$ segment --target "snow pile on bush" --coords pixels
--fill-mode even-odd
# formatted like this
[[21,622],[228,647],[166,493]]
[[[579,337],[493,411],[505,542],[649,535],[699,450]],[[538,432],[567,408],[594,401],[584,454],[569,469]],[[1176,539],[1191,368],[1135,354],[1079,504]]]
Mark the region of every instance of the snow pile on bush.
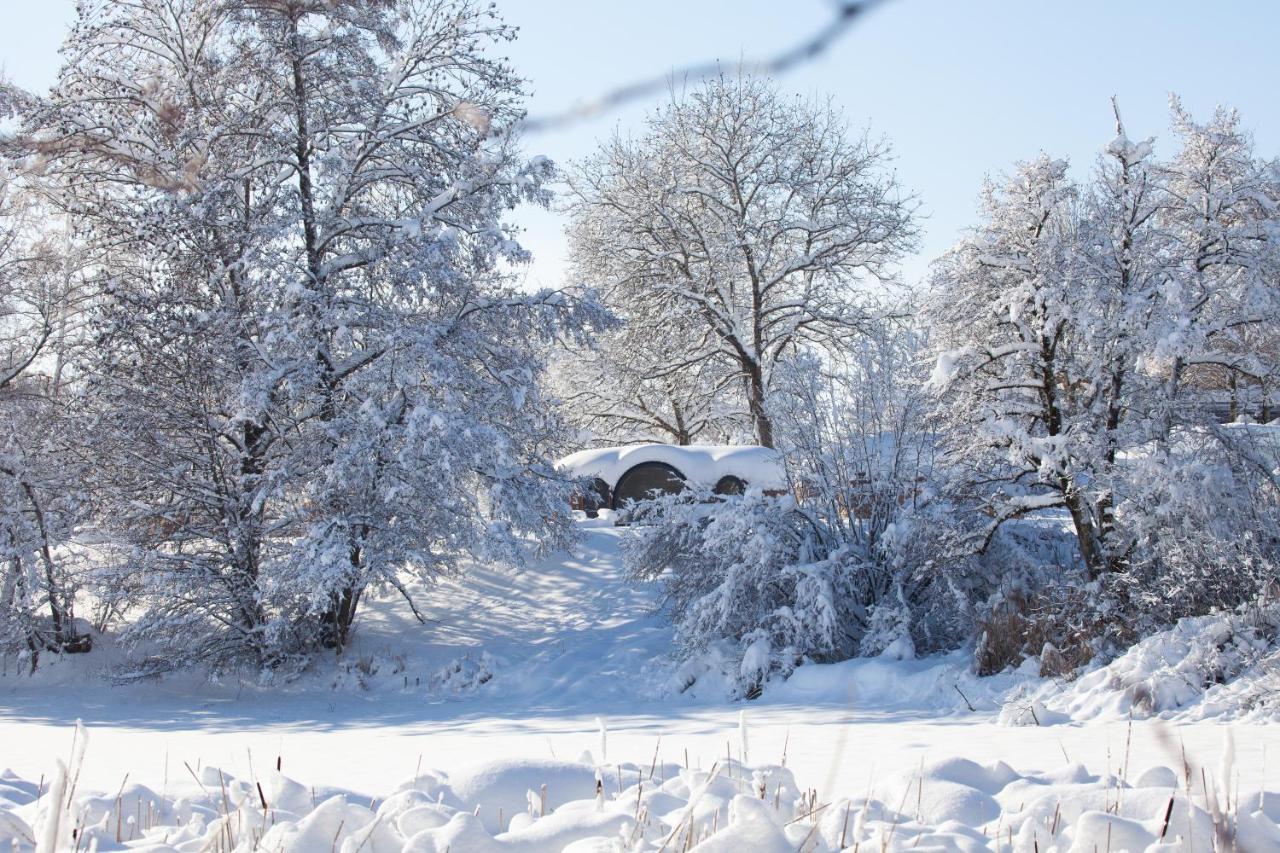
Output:
[[644,526],[637,525],[622,547],[626,569],[635,580],[660,586],[664,607],[673,622],[678,657],[684,662],[676,689],[688,689],[707,671],[726,674],[728,695],[757,697],[770,677],[790,675],[802,661],[832,662],[848,658],[858,652],[856,628],[865,614],[862,591],[868,573],[857,555],[844,550],[824,556],[812,540],[808,514],[789,496],[774,498],[752,489],[746,495],[709,506],[703,494],[669,495],[649,502]]
[[1172,628],[1139,641],[1119,657],[1084,674],[1070,683],[1050,682],[1039,688],[1030,700],[1076,719],[1135,716],[1191,719],[1259,717],[1280,718],[1280,604],[1247,607],[1233,613],[1182,619]]
[[178,786],[168,779],[160,789],[130,781],[106,795],[79,792],[76,785],[86,740],[81,729],[70,771],[60,763],[50,785],[0,773],[0,847],[7,850],[304,851],[439,853],[450,850],[471,853],[578,851],[769,851],[902,850],[981,851],[1003,849],[1149,851],[1184,849],[1276,849],[1280,842],[1278,793],[1238,789],[1238,780],[1223,787],[1212,779],[1237,780],[1230,733],[1216,774],[1201,784],[1200,768],[1187,765],[1179,772],[1159,766],[1131,775],[1127,755],[1119,775],[1093,775],[1081,764],[1068,764],[1053,772],[1021,774],[1002,762],[986,765],[951,757],[870,779],[866,792],[826,801],[813,789],[802,789],[785,766],[749,765],[727,756],[708,768],[673,767],[659,762],[595,764],[587,754],[578,762],[508,759],[448,772],[424,770],[383,798],[310,788],[272,768],[256,779],[240,778],[206,765]]

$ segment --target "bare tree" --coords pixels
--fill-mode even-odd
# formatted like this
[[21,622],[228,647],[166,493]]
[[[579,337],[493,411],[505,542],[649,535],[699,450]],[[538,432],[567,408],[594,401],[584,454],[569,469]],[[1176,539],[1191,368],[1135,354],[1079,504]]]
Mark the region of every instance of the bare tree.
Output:
[[688,365],[672,358],[696,327],[668,325],[663,338],[655,338],[644,323],[627,323],[601,333],[591,346],[564,352],[554,363],[553,375],[556,388],[565,404],[566,417],[594,443],[621,444],[652,441],[682,445],[697,443],[730,443],[734,438],[751,432],[741,385],[733,371],[724,362],[703,360]]
[[[674,98],[651,118],[645,133],[637,139],[614,137],[593,157],[576,168],[570,178],[571,261],[578,277],[599,288],[608,307],[620,306],[640,332],[670,347],[668,365],[690,368],[718,362],[730,369],[742,385],[758,443],[771,447],[775,441],[767,404],[774,369],[784,356],[808,345],[826,349],[860,333],[876,313],[875,294],[892,277],[894,264],[914,242],[913,203],[887,168],[889,147],[866,136],[849,137],[843,117],[829,105],[784,97],[767,80],[722,75]],[[696,334],[675,339],[668,333],[673,324],[691,324]]]

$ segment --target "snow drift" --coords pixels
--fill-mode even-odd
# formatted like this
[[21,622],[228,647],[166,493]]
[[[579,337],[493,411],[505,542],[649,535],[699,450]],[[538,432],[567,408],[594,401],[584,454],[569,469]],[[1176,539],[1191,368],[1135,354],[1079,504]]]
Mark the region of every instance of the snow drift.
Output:
[[696,850],[733,851],[937,850],[1148,851],[1202,849],[1274,850],[1280,843],[1280,798],[1275,791],[1241,790],[1233,779],[1233,748],[1229,733],[1218,772],[1225,784],[1199,786],[1198,768],[1129,768],[1127,755],[1118,772],[1094,775],[1082,764],[1067,764],[1051,772],[1020,772],[1002,762],[983,764],[961,758],[940,758],[871,779],[865,792],[822,802],[783,765],[748,765],[728,755],[706,769],[642,763],[606,764],[510,759],[446,771],[422,771],[380,798],[309,787],[271,767],[258,778],[240,778],[211,765],[195,771],[173,792],[174,779],[159,788],[128,781],[113,794],[81,793],[76,787],[85,738],[81,729],[71,768],[59,764],[50,786],[0,773],[0,846],[18,851],[74,849],[176,851],[235,850],[443,853]]
[[1026,699],[1058,715],[1075,720],[1155,717],[1182,720],[1221,719],[1280,719],[1280,606],[1275,603],[1245,608],[1237,612],[1182,619],[1172,628],[1147,637],[1110,662],[1090,669],[1071,682],[1047,681],[1038,686]]

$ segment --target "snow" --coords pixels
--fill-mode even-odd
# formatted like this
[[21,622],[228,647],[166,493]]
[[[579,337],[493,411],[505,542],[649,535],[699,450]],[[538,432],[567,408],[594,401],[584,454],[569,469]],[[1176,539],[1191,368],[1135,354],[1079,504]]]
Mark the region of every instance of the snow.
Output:
[[965,651],[917,659],[896,659],[891,653],[872,658],[859,658],[832,664],[802,666],[786,681],[774,686],[769,693],[770,699],[803,703],[809,702],[870,704],[884,710],[896,710],[945,715],[964,711],[969,704],[990,710],[1000,708],[1006,694],[1033,677],[1025,673],[1014,672],[983,678],[972,674]]
[[1151,717],[1176,720],[1235,719],[1280,720],[1280,639],[1275,631],[1280,622],[1280,607],[1275,604],[1252,612],[1181,619],[1174,627],[1142,639],[1116,659],[1087,672],[1071,682],[1048,681],[1036,689],[1033,700],[1067,720],[1142,718]]
[[729,475],[736,476],[751,486],[767,490],[787,489],[787,480],[780,456],[773,450],[758,446],[685,446],[654,444],[633,445],[585,450],[566,456],[557,463],[560,469],[580,477],[598,477],[613,487],[624,473],[636,465],[646,462],[660,462],[671,466],[682,473],[687,481],[712,488],[720,478]]
[[1136,165],[1151,156],[1153,150],[1154,138],[1149,138],[1137,143],[1132,142],[1122,131],[1105,148],[1106,152],[1117,158],[1124,166],[1129,167]]
[[[0,838],[44,829],[34,796],[56,779],[55,760],[68,761],[76,718],[85,719],[89,735],[74,797],[88,820],[108,821],[97,849],[117,849],[113,815],[131,810],[136,822],[121,821],[123,838],[163,821],[173,849],[208,843],[226,810],[240,815],[241,827],[262,825],[256,783],[262,783],[274,849],[367,850],[606,850],[634,826],[637,798],[650,814],[642,849],[656,850],[686,812],[693,814],[704,850],[764,850],[835,849],[847,820],[846,842],[871,849],[993,850],[996,831],[1016,849],[1052,850],[1048,828],[1058,811],[1057,850],[1088,849],[1097,837],[1147,839],[1167,806],[1172,778],[1183,792],[1182,748],[1198,774],[1219,779],[1224,727],[1207,707],[1129,721],[1113,685],[1088,683],[1095,704],[1074,706],[1045,692],[1070,687],[1039,679],[1032,666],[988,678],[973,676],[964,653],[897,660],[890,656],[802,667],[751,703],[726,703],[713,680],[678,694],[669,627],[654,612],[656,591],[625,580],[617,559],[624,532],[602,520],[578,523],[582,541],[574,556],[554,555],[522,572],[474,564],[466,576],[411,590],[429,623],[419,626],[391,594],[373,601],[347,657],[321,661],[296,681],[267,685],[232,676],[213,683],[180,673],[153,682],[113,685],[105,676],[112,649],[47,662],[32,678],[8,663],[0,680],[0,765],[15,772],[0,779]],[[1274,838],[1280,737],[1255,713],[1233,722],[1242,832]],[[817,817],[793,823],[802,791],[817,790]],[[1028,705],[1039,696],[1038,720],[1007,726],[1012,708]],[[1207,834],[1212,822],[1197,781],[1193,822]],[[1180,792],[1171,828],[1182,832],[1188,810]],[[1257,790],[1268,789],[1267,815],[1256,816]],[[1208,628],[1187,624],[1187,647]],[[765,779],[766,800],[757,800],[758,779]],[[597,773],[605,796],[597,811]]]
[[[418,772],[393,787],[387,782],[371,796],[313,788],[272,767],[248,776],[213,767],[165,782],[161,791],[136,784],[98,793],[81,789],[79,764],[59,768],[50,788],[6,771],[0,775],[0,844],[18,851],[67,848],[73,843],[97,850],[196,851],[214,849],[297,851],[518,851],[525,853],[682,849],[726,851],[932,850],[1154,851],[1236,840],[1243,850],[1272,849],[1280,840],[1280,797],[1236,773],[1230,736],[1226,737],[1216,783],[1205,774],[1196,792],[1198,766],[1191,762],[1136,769],[1130,748],[1102,773],[1070,760],[1050,770],[1019,770],[1005,762],[948,758],[924,760],[866,780],[863,790],[824,800],[783,764],[748,765],[729,753],[707,768],[641,762],[614,764],[507,758],[455,772]],[[92,738],[80,729],[74,735],[81,746]]]
[[928,381],[928,387],[939,390],[945,389],[955,378],[963,368],[965,359],[972,357],[973,353],[972,348],[960,348],[955,350],[942,352],[938,355],[935,365]]

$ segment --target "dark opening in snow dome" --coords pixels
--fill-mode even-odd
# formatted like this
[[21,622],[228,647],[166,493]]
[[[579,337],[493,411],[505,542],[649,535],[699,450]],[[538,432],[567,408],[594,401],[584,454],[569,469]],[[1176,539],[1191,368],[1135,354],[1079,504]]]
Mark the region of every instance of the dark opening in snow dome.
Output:
[[603,479],[596,477],[591,481],[588,492],[582,496],[574,508],[583,510],[588,518],[597,518],[600,509],[610,508],[612,504],[612,495],[609,485]]
[[746,483],[741,479],[733,475],[727,475],[720,478],[714,488],[714,493],[718,495],[733,496],[745,494],[746,488]]
[[621,476],[614,491],[613,505],[616,510],[631,502],[646,500],[658,494],[674,494],[686,489],[685,479],[681,472],[666,463],[650,461],[636,465]]

